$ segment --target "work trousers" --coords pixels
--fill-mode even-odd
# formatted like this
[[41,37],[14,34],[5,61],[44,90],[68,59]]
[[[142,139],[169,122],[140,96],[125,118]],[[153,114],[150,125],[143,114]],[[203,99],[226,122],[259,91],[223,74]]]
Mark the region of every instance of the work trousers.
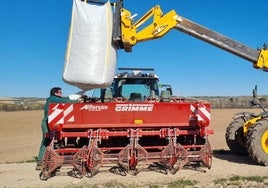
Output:
[[36,160],[40,161],[42,160],[46,147],[47,145],[48,147],[49,141],[49,140],[45,138],[45,134],[48,133],[47,118],[43,118],[42,122],[41,122],[42,138],[39,150],[38,159]]

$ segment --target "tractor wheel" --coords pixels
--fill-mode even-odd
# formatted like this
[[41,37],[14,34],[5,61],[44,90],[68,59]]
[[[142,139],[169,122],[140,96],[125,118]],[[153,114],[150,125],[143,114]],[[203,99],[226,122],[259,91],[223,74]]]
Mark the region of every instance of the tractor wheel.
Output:
[[232,122],[230,123],[226,130],[225,136],[226,140],[226,143],[231,151],[233,153],[241,155],[247,155],[248,153],[246,148],[245,139],[243,133],[243,125],[245,122],[242,116],[241,118],[237,118]]
[[249,129],[247,136],[246,141],[247,146],[249,155],[251,159],[259,164],[266,166],[268,166],[268,122],[266,119],[265,121],[261,121]]

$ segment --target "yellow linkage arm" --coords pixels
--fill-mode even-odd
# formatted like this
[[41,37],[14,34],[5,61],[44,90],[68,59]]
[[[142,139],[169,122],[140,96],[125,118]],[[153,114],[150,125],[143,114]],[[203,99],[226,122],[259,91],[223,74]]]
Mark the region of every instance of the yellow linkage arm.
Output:
[[260,52],[257,62],[254,64],[254,68],[259,69],[261,69],[265,71],[268,71],[268,50],[266,49],[262,49]]
[[245,122],[243,126],[243,131],[244,137],[246,137],[248,132],[248,131],[252,125],[253,125],[258,121],[262,119],[262,118],[263,117],[259,116],[255,118],[253,118]]
[[[122,40],[124,48],[127,52],[131,52],[132,50],[132,46],[139,42],[150,40],[162,37],[164,35],[169,31],[175,27],[178,22],[178,17],[175,11],[173,10],[164,15],[161,10],[160,6],[157,5],[150,10],[142,17],[139,20],[134,23],[132,23],[132,18],[131,13],[127,10],[122,8],[121,11],[121,22]],[[153,18],[153,23],[152,23],[148,25],[138,32],[137,31],[140,27],[141,26],[147,22],[152,16]]]

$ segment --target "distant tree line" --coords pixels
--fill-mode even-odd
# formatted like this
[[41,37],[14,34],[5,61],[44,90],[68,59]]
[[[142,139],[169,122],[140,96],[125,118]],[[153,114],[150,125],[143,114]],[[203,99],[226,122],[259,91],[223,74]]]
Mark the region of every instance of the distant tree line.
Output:
[[[251,102],[253,97],[249,96],[227,97],[217,96],[209,97],[203,96],[205,97],[194,97],[195,99],[199,99],[203,101],[206,101],[210,103],[212,109],[232,109],[255,108],[259,106],[252,106]],[[44,109],[45,99],[35,98],[20,98],[10,101],[8,101],[0,100],[0,111],[21,111],[38,110],[42,110]],[[259,100],[262,105],[266,108],[268,107],[268,96],[262,96],[257,98],[259,99]]]
[[9,99],[1,99],[0,102],[0,111],[21,111],[38,110],[42,110],[44,109],[45,99],[41,98],[13,98]]
[[[253,98],[251,96],[247,96],[229,97],[223,97],[217,96],[219,97],[205,97],[201,98],[207,101],[211,104],[212,109],[233,109],[252,108],[256,108],[259,106],[253,106],[252,103]],[[266,108],[268,107],[268,96],[262,96],[257,98],[261,105],[262,105]]]
[[44,104],[40,103],[36,103],[20,104],[13,104],[1,103],[0,106],[0,111],[21,111],[38,110],[42,110],[44,108]]

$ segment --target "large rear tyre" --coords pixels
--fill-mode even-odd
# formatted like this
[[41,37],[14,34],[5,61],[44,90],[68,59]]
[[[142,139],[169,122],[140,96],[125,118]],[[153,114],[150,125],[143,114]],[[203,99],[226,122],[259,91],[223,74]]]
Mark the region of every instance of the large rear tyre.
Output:
[[244,134],[243,136],[243,125],[245,122],[244,118],[242,117],[238,117],[240,118],[236,118],[233,122],[232,121],[229,125],[226,130],[225,136],[226,140],[226,143],[231,151],[233,153],[241,155],[247,155],[248,153],[246,147]]
[[260,121],[250,128],[247,135],[246,142],[248,150],[249,155],[251,159],[259,164],[266,166],[268,166],[268,121],[266,120],[262,120],[264,121]]

